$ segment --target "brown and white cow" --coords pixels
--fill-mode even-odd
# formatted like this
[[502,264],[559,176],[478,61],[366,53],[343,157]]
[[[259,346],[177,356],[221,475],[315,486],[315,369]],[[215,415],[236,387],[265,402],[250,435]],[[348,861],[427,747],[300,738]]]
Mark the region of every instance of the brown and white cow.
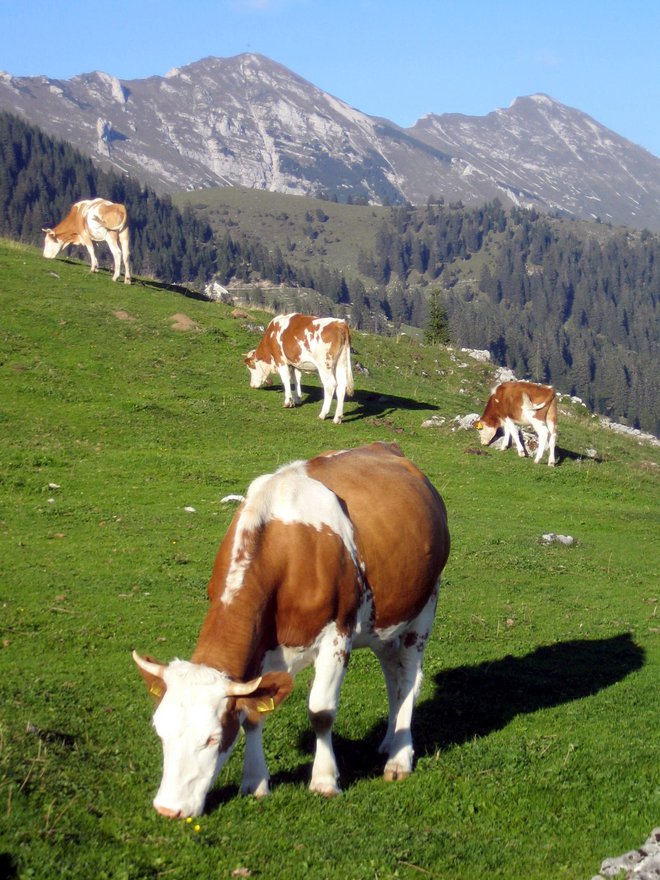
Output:
[[[298,406],[301,402],[301,372],[318,371],[324,390],[324,401],[319,418],[324,419],[329,413],[333,397],[336,391],[336,408],[333,423],[338,424],[342,421],[344,398],[353,394],[353,379],[350,346],[350,331],[347,323],[343,320],[331,318],[319,318],[307,315],[294,313],[276,316],[269,324],[257,348],[246,355],[245,362],[250,372],[250,387],[260,388],[272,373],[279,372],[285,392],[284,408]],[[295,385],[293,397],[291,389],[292,381]]]
[[541,460],[548,444],[548,465],[555,466],[555,451],[557,435],[557,404],[555,390],[550,386],[523,381],[510,381],[499,384],[490,396],[481,419],[474,424],[479,431],[482,445],[488,445],[501,427],[504,431],[503,449],[507,448],[512,438],[521,457],[527,454],[519,435],[517,424],[531,425],[537,433],[539,440],[535,463]]
[[131,284],[131,274],[129,262],[129,236],[127,212],[125,206],[100,198],[90,200],[83,200],[74,204],[65,218],[54,228],[44,228],[45,238],[43,256],[49,259],[56,257],[61,250],[71,245],[84,245],[89,253],[92,272],[98,272],[98,263],[93,243],[106,241],[111,251],[114,262],[113,282],[119,277],[122,257],[124,264],[124,280],[126,284]]
[[434,621],[441,572],[448,558],[450,542],[444,503],[432,484],[393,444],[375,443],[365,447],[325,453],[308,461],[296,461],[253,481],[219,548],[208,588],[211,603],[190,662],[176,660],[167,665],[132,654],[151,692],[160,700],[152,721],[164,747],[164,770],[153,805],[163,815],[174,818],[201,814],[209,787],[231,753],[241,725],[245,732],[245,752],[241,792],[263,796],[269,793],[269,776],[262,747],[262,721],[292,690],[292,676],[311,663],[316,669],[307,707],[317,741],[309,789],[327,796],[338,794],[338,774],[331,737],[341,686],[352,649],[368,647],[376,653],[385,676],[389,703],[388,728],[379,750],[387,754],[384,775],[388,781],[409,776],[413,762],[411,719],[422,676],[423,653]]

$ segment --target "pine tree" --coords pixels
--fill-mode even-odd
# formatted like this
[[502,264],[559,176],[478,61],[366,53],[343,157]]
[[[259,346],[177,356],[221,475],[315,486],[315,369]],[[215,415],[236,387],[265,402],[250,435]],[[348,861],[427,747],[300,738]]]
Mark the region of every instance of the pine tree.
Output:
[[449,325],[446,311],[440,302],[441,292],[439,288],[435,288],[430,292],[429,303],[429,317],[424,331],[425,341],[430,344],[439,344],[446,345],[449,341]]

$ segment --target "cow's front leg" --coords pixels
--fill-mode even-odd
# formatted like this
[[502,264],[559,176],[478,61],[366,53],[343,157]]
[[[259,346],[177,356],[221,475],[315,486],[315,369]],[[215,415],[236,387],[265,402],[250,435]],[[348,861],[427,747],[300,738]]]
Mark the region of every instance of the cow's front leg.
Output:
[[332,729],[336,715],[340,689],[345,673],[351,646],[350,639],[338,633],[336,626],[328,626],[315,663],[315,676],[309,699],[309,715],[316,737],[316,747],[310,786],[310,790],[328,797],[339,794],[338,773],[332,742]]
[[90,272],[98,272],[98,263],[93,243],[92,242],[88,243],[84,243],[90,257],[91,267]]
[[291,386],[291,369],[287,363],[277,368],[283,385],[285,395],[284,404],[283,403],[284,408],[293,408],[295,404],[292,397]]
[[262,722],[256,724],[246,721],[243,725],[245,736],[245,752],[241,790],[241,794],[252,794],[259,798],[267,796],[269,792],[269,775],[263,750]]
[[521,441],[519,428],[512,419],[505,419],[504,425],[505,437],[504,448],[508,447],[510,439],[513,439],[519,457],[526,457],[526,451]]

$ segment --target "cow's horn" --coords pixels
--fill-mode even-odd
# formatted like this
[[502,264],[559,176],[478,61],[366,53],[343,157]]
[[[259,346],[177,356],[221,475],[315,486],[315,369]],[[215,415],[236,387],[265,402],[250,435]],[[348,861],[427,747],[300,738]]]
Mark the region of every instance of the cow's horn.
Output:
[[159,663],[148,660],[142,657],[133,649],[132,656],[137,665],[146,672],[159,678],[163,678],[166,667]]
[[263,677],[259,677],[247,682],[229,682],[227,689],[227,696],[244,696],[253,693],[258,687]]

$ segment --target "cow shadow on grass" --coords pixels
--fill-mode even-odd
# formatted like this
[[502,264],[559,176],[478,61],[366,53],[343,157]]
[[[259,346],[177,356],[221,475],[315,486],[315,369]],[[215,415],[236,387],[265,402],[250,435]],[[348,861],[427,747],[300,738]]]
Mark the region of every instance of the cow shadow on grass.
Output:
[[[440,408],[434,404],[424,402],[409,398],[365,390],[356,390],[351,398],[346,398],[344,408],[343,422],[349,422],[369,418],[384,418],[394,413],[398,410],[421,411],[436,411]],[[307,386],[303,384],[301,388],[302,392],[302,407],[316,406],[320,410],[323,400],[323,389],[319,386]],[[275,393],[283,397],[284,392],[281,384],[273,381],[273,385],[263,385],[259,392],[266,392]],[[334,399],[327,420],[331,420],[334,415],[336,403]]]
[[[424,402],[409,398],[367,390],[356,390],[351,398],[345,400],[343,421],[348,422],[373,417],[381,417],[389,415],[399,410],[430,411],[437,411],[438,407],[434,404]],[[316,406],[321,407],[323,399],[323,389],[319,386],[307,386],[303,384],[301,388],[303,395],[301,407]],[[274,383],[269,386],[264,386],[259,390],[277,393],[283,396],[283,390],[280,384]],[[328,418],[333,417],[336,405],[334,399]]]
[[[589,697],[618,682],[644,665],[645,652],[627,632],[610,638],[595,640],[574,640],[541,647],[521,657],[507,656],[497,660],[445,670],[435,675],[433,695],[417,705],[413,718],[413,735],[416,757],[432,755],[451,746],[462,744],[504,728],[518,715],[531,713]],[[334,731],[333,739],[342,787],[347,788],[356,780],[381,776],[386,758],[377,752],[386,729],[386,705],[383,701],[383,720],[360,740],[351,740]],[[273,784],[309,782],[312,764],[306,762],[293,773],[273,775]],[[300,737],[299,748],[313,754],[314,740],[310,730]]]
[[[644,666],[645,651],[633,641],[629,632],[605,639],[567,641],[540,647],[521,657],[510,656],[470,666],[466,665],[444,670],[435,675],[433,696],[417,704],[413,718],[413,737],[416,757],[423,757],[495,732],[507,726],[516,716],[558,706],[594,695],[622,680]],[[340,786],[345,789],[357,781],[382,776],[385,760],[377,751],[386,731],[387,704],[383,693],[382,720],[357,741],[340,734],[342,708],[340,703],[340,720],[332,735],[340,776]],[[271,786],[309,783],[315,742],[311,729],[307,723],[302,729],[297,745],[300,754],[310,756],[291,771],[272,773]],[[208,796],[205,810],[212,812],[237,795],[236,786],[228,785],[213,789]]]

